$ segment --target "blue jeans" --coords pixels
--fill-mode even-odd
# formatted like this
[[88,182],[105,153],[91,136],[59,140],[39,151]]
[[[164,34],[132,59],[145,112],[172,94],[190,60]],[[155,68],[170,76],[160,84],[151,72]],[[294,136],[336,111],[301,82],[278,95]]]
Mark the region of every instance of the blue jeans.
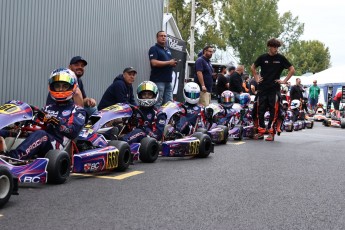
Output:
[[156,86],[157,85],[159,92],[159,96],[156,104],[155,105],[155,106],[157,109],[161,107],[161,105],[162,105],[169,101],[173,101],[173,91],[171,82],[155,82]]

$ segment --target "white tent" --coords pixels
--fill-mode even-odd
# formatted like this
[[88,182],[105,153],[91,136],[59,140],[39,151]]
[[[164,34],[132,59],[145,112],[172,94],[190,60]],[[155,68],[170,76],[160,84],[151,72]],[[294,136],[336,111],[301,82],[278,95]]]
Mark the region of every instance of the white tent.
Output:
[[310,76],[311,79],[313,80],[317,80],[317,84],[320,85],[345,85],[345,65],[343,66],[332,67],[330,68]]

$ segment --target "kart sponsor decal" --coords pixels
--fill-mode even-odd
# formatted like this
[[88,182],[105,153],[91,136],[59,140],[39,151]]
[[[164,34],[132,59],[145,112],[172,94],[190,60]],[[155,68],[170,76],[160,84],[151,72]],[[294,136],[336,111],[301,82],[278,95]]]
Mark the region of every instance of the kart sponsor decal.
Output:
[[110,110],[114,111],[123,110],[123,107],[118,105],[114,105],[110,106],[106,108],[102,109],[105,110]]
[[80,112],[77,117],[83,120],[85,120],[85,116],[83,116]]
[[62,113],[63,116],[67,116],[71,114],[71,111],[69,110],[64,110]]
[[103,167],[101,162],[95,162],[93,163],[88,163],[84,164],[84,172],[94,172],[101,171],[101,170]]
[[33,177],[29,176],[25,176],[22,178],[20,178],[20,182],[25,183],[45,183],[46,181],[46,177],[42,177],[36,176]]
[[190,142],[189,147],[189,154],[194,155],[198,154],[199,152],[200,140],[197,140]]
[[0,107],[0,113],[5,114],[10,114],[15,113],[19,111],[20,111],[19,107],[13,104],[5,104],[1,106]]
[[118,164],[119,150],[117,149],[113,151],[107,153],[107,156],[106,169],[113,169],[118,167]]

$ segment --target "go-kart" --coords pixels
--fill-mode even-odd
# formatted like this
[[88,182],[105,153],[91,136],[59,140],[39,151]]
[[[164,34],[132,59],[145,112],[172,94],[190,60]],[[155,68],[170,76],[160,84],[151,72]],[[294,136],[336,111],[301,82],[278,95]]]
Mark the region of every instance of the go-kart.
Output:
[[0,208],[4,206],[8,201],[10,199],[11,195],[18,195],[18,179],[14,177],[13,177],[11,172],[7,167],[0,165]]
[[[122,171],[128,168],[130,155],[130,149],[128,143],[117,141],[106,142],[102,136],[95,133],[89,129],[82,134],[88,133],[87,137],[76,141],[72,140],[68,142],[63,150],[52,149],[45,154],[39,154],[32,159],[28,160],[20,160],[8,157],[1,156],[0,164],[5,165],[20,182],[43,183],[49,182],[50,183],[61,184],[65,182],[69,176],[70,172],[89,173],[115,169]],[[11,132],[15,130],[15,137],[6,137],[5,141],[8,149],[15,149],[31,133],[45,128],[45,124],[37,119],[37,113],[45,113],[34,107],[22,102],[13,100],[0,107],[1,124],[0,128]]]
[[341,117],[339,118],[337,118],[335,113],[334,110],[331,114],[331,118],[323,120],[323,125],[327,127],[336,127],[345,128],[345,113],[343,109],[341,111]]
[[163,140],[161,143],[161,151],[160,155],[164,157],[175,157],[194,156],[202,158],[208,157],[211,152],[214,152],[214,145],[210,137],[202,132],[202,129],[199,130],[199,124],[201,121],[201,117],[198,118],[194,127],[189,127],[189,131],[188,134],[183,134],[177,129],[176,125],[181,117],[186,115],[186,107],[182,103],[178,102],[168,102],[159,109],[158,113],[166,116],[166,124],[163,135]]

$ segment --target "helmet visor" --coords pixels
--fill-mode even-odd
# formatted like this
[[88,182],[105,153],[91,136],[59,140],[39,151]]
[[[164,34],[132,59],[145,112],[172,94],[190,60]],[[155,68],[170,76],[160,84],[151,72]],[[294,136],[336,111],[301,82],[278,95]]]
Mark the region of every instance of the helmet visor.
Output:
[[66,82],[70,84],[71,85],[73,85],[75,80],[70,75],[66,73],[61,73],[63,74],[56,75],[49,79],[49,84],[60,81],[61,82]]
[[147,91],[145,90],[155,92],[155,87],[151,84],[143,84],[139,86],[137,90],[137,92],[138,92]]
[[185,96],[191,99],[198,99],[200,97],[200,93],[198,92],[186,92],[185,90]]

